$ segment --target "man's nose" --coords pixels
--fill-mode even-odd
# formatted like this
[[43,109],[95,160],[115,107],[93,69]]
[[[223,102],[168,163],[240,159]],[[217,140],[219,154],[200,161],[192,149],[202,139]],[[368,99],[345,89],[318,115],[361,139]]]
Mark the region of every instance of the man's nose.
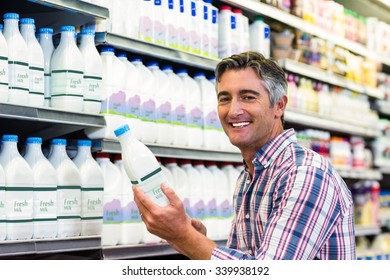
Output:
[[229,111],[229,115],[233,117],[235,117],[241,115],[243,112],[242,104],[236,99],[233,99],[231,103],[230,104]]

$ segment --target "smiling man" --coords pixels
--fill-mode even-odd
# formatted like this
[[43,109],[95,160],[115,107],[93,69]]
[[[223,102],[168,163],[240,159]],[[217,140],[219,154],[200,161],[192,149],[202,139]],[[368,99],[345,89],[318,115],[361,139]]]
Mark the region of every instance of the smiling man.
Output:
[[235,214],[229,238],[225,247],[218,246],[206,237],[206,229],[199,221],[190,219],[185,213],[183,205],[171,188],[162,185],[163,190],[171,203],[165,207],[160,207],[152,203],[141,190],[134,186],[135,199],[148,230],[166,240],[181,253],[193,259],[355,259],[355,237],[352,198],[347,186],[331,165],[328,160],[298,144],[293,129],[283,130],[283,117],[287,102],[287,84],[284,73],[277,63],[255,52],[247,52],[221,60],[215,71],[217,83],[218,112],[222,125],[232,144],[240,148],[245,166],[238,179],[233,200]]

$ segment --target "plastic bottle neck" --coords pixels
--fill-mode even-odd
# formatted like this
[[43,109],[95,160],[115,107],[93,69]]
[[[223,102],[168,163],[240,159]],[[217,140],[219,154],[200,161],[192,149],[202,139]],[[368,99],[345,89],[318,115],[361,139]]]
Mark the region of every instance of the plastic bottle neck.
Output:
[[46,33],[41,33],[39,36],[39,40],[41,44],[48,44],[52,46],[54,46],[52,38],[52,34]]
[[85,47],[86,46],[91,47],[95,47],[94,35],[89,35],[85,34],[81,36],[80,48],[81,46]]
[[68,31],[64,31],[62,32],[61,33],[61,37],[59,46],[68,46],[72,45],[76,46],[75,40],[75,36],[74,32]]
[[3,34],[8,33],[20,33],[19,31],[18,24],[18,20],[14,19],[5,19],[4,21],[4,25]]
[[52,148],[51,155],[50,158],[57,157],[62,159],[69,158],[66,152],[66,146],[64,145],[53,145]]
[[17,147],[17,142],[5,141],[3,141],[2,144],[1,154],[9,153],[7,154],[12,157],[13,157],[17,155],[20,156],[20,154]]
[[35,33],[35,26],[32,24],[22,24],[20,27],[20,31],[22,35],[26,42],[32,40],[36,40]]
[[42,151],[41,144],[35,143],[30,143],[26,145],[26,156],[30,156],[28,155],[32,154],[36,156],[44,156]]
[[91,147],[89,146],[78,146],[77,157],[82,157],[87,159],[92,158],[91,149]]

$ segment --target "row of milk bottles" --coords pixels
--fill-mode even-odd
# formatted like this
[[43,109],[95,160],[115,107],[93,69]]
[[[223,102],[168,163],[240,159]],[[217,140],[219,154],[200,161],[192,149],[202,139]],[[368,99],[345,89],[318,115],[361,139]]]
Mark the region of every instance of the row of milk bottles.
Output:
[[0,214],[0,240],[14,240],[70,237],[100,235],[102,231],[103,195],[105,182],[104,175],[98,163],[91,156],[91,140],[79,140],[77,154],[74,158],[70,159],[66,150],[66,139],[52,139],[48,156],[46,157],[42,150],[42,137],[28,137],[26,143],[24,157],[20,153],[17,147],[18,135],[3,135],[0,157]]
[[71,111],[94,113],[99,113],[101,104],[102,63],[94,41],[94,30],[84,28],[81,32],[81,38],[79,48],[76,43],[75,26],[61,26],[61,37],[59,45],[55,48],[53,44],[53,28],[40,28],[36,38],[34,18],[21,18],[19,27],[19,13],[5,13],[4,18],[4,29],[0,36],[0,101],[21,105],[37,107],[46,106]]
[[189,52],[207,57],[214,58],[218,58],[218,9],[211,4],[212,0],[143,0],[123,1],[93,0],[88,2],[109,8],[110,14],[110,26],[102,24],[94,27],[103,31],[110,30],[114,33],[129,37],[138,39],[171,48]]
[[215,91],[215,79],[207,79],[204,73],[200,72],[191,77],[186,69],[179,69],[175,73],[170,65],[160,68],[158,62],[150,62],[145,65],[141,58],[134,58],[129,61],[124,53],[115,54],[114,48],[104,45],[101,50],[101,55],[103,67],[103,92],[101,112],[105,116],[106,128],[89,128],[84,131],[90,139],[106,139],[117,140],[112,130],[124,123],[128,123],[135,137],[145,143],[157,143],[161,145],[172,145],[180,147],[203,148],[215,150],[221,150],[236,151],[236,149],[230,142],[223,130],[217,112],[217,99]]

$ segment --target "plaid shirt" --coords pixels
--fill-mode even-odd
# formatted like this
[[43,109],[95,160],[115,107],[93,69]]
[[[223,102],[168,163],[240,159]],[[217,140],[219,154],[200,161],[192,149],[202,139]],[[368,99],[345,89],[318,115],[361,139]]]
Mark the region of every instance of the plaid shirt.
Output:
[[239,176],[234,196],[234,203],[235,215],[232,228],[227,243],[227,247],[218,246],[213,252],[211,259],[320,259],[325,260],[356,259],[355,242],[355,236],[352,197],[345,183],[327,160],[316,153],[297,144],[294,129],[289,129],[269,142],[257,152],[253,161],[254,167],[254,175],[252,179],[246,168]]

